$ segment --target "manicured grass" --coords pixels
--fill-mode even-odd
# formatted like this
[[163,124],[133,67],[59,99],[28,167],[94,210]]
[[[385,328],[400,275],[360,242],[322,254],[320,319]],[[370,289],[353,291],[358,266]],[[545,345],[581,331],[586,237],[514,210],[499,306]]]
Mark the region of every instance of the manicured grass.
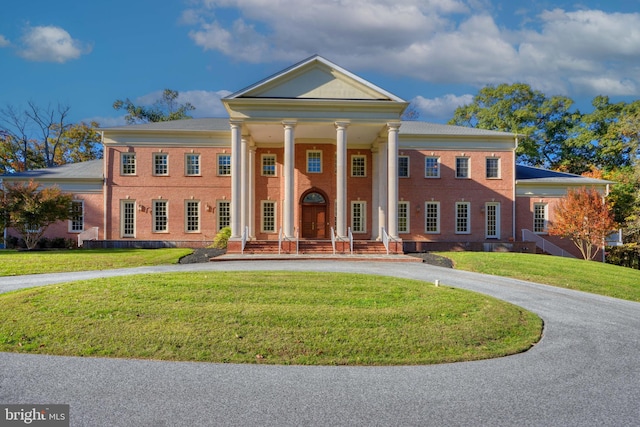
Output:
[[0,250],[0,276],[6,276],[91,270],[98,270],[177,263],[180,258],[191,253],[192,249],[107,249],[105,250],[71,250],[49,251],[22,251]]
[[142,275],[84,281],[12,292],[0,296],[0,351],[86,356],[95,356],[217,362],[318,365],[368,365],[429,364],[492,358],[525,351],[540,339],[542,319],[521,308],[484,295],[418,281],[368,275],[325,273],[259,272],[203,272]]
[[514,253],[456,252],[444,252],[439,254],[453,260],[457,269],[516,278],[571,289],[640,302],[640,271],[598,262],[542,255]]

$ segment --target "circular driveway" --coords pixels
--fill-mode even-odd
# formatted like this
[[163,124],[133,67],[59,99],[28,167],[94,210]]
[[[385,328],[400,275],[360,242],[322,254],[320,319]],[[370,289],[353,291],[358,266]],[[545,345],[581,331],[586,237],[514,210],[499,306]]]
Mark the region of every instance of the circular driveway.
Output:
[[72,426],[483,426],[628,426],[640,424],[640,304],[521,281],[454,270],[416,263],[308,261],[242,261],[138,268],[134,269],[0,278],[0,291],[88,278],[140,273],[178,271],[267,270],[351,272],[395,276],[423,280],[485,293],[521,306],[540,315],[545,321],[544,338],[527,353],[492,360],[425,366],[379,367],[329,367],[238,365],[46,356],[0,353],[0,403],[70,404]]

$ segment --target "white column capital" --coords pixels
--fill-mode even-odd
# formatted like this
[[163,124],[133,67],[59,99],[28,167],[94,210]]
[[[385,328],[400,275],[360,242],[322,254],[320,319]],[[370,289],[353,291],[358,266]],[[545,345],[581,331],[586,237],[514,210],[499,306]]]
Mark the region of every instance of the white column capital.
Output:
[[282,124],[285,128],[295,128],[296,124],[297,126],[297,121],[295,120],[284,120],[283,119]]
[[401,126],[401,122],[388,122],[387,125],[388,131],[393,131],[393,130],[397,131],[400,127]]
[[244,122],[244,120],[238,119],[230,119],[229,122],[232,129],[234,129],[242,126]]
[[337,129],[344,129],[348,127],[351,124],[350,121],[336,121],[334,124]]

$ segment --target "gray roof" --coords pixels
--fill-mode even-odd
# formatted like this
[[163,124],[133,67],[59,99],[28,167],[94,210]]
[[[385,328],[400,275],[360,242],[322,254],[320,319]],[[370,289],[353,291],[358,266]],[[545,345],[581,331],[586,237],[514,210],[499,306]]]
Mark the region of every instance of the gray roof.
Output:
[[475,136],[479,137],[488,136],[494,137],[498,136],[515,138],[518,135],[511,133],[468,127],[458,126],[417,121],[402,121],[399,133],[409,135],[436,135],[471,136]]
[[102,180],[103,176],[103,160],[94,160],[76,163],[67,164],[60,166],[2,175],[2,179],[7,180],[23,180],[27,179],[42,180]]
[[229,118],[192,118],[190,119],[176,120],[161,122],[155,122],[122,126],[118,127],[103,128],[100,130],[109,131],[118,131],[122,130],[131,131],[230,131]]
[[598,184],[603,185],[614,183],[610,181],[598,179],[568,173],[560,172],[523,165],[516,165],[516,179],[517,183],[540,183],[555,184],[590,185]]

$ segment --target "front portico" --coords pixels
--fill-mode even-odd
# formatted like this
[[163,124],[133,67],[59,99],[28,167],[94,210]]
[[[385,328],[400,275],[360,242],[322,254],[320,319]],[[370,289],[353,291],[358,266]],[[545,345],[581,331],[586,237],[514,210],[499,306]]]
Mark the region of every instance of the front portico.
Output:
[[[398,136],[401,115],[407,105],[405,101],[367,82],[321,57],[314,56],[275,75],[225,98],[223,102],[230,116],[231,140],[231,240],[239,240],[246,229],[250,239],[267,240],[275,238],[281,229],[285,238],[304,237],[322,239],[330,239],[330,229],[334,227],[337,238],[347,238],[349,226],[362,240],[379,239],[382,227],[394,238],[398,238],[397,212],[398,190]],[[265,206],[273,210],[275,230],[269,225],[265,227]]]

